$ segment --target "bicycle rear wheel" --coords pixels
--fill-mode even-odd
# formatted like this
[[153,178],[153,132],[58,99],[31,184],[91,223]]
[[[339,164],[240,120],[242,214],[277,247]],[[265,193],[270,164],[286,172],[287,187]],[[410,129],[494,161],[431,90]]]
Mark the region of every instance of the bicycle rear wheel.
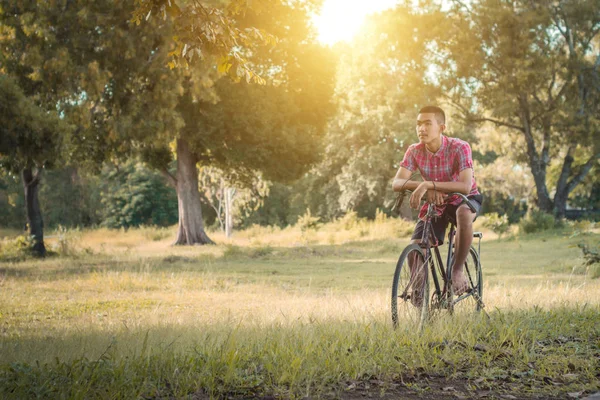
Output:
[[483,283],[481,266],[478,254],[475,249],[471,246],[465,265],[465,273],[468,283],[468,289],[466,293],[459,295],[454,294],[452,290],[450,290],[449,301],[450,306],[449,308],[450,312],[470,312],[474,310],[478,312],[483,308],[483,302],[482,298],[483,294]]
[[404,249],[397,263],[393,280],[391,301],[392,321],[395,328],[404,327],[410,330],[421,330],[428,317],[429,303],[429,278],[428,269],[423,250],[418,244],[411,244]]

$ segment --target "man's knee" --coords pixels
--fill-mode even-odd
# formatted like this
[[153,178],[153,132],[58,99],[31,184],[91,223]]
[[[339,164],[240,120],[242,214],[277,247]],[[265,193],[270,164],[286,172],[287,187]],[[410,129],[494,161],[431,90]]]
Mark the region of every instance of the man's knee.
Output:
[[457,225],[460,226],[468,226],[472,225],[474,219],[476,215],[476,214],[471,211],[468,206],[464,205],[462,205],[462,206],[458,208],[456,213],[457,221]]

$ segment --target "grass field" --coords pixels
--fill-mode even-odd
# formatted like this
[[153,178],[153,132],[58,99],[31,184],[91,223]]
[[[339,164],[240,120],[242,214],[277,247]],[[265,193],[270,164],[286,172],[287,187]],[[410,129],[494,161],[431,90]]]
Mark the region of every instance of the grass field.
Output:
[[230,240],[214,233],[218,246],[172,247],[173,229],[144,228],[125,232],[102,230],[49,233],[48,246],[62,253],[43,260],[0,261],[0,398],[319,398],[371,398],[578,398],[600,389],[600,266],[582,267],[581,251],[575,245],[582,242],[598,246],[599,231],[575,232],[568,228],[527,236],[513,234],[502,240],[487,230],[481,248],[485,284],[484,299],[490,318],[480,315],[438,316],[421,334],[391,327],[389,301],[391,281],[397,256],[407,241],[411,225],[396,220],[364,221],[349,219],[314,230],[254,228],[238,233]]

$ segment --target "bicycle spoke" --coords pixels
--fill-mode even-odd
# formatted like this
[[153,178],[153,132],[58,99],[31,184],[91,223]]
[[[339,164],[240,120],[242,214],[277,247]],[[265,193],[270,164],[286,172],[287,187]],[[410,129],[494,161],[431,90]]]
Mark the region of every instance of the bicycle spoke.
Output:
[[478,259],[478,255],[475,250],[471,248],[464,267],[469,287],[466,292],[458,296],[452,296],[452,300],[450,304],[454,311],[461,313],[468,313],[481,310],[483,307],[483,302],[481,298],[482,288],[482,276]]
[[403,252],[397,264],[392,289],[392,319],[395,327],[401,327],[410,330],[420,330],[427,319],[429,304],[429,286],[427,270],[427,264],[424,259],[423,250],[417,245],[409,245]]

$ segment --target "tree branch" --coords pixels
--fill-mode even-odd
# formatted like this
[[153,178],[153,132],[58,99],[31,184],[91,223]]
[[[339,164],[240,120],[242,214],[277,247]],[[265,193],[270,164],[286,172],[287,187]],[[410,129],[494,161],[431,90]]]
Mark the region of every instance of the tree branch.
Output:
[[545,166],[544,162],[540,162],[540,157],[537,152],[532,132],[531,121],[527,100],[523,94],[520,94],[518,99],[520,107],[521,116],[521,120],[523,123],[523,127],[522,131],[525,137],[527,146],[527,151],[530,161],[533,174],[539,173],[543,175],[545,181]]
[[550,133],[551,127],[549,122],[546,120],[542,122],[543,136],[542,142],[541,159],[544,165],[548,165],[550,162],[549,152],[550,146]]
[[177,181],[176,177],[171,174],[166,167],[164,167],[160,169],[160,172],[166,177],[168,182],[174,187],[177,187]]
[[40,183],[41,170],[40,168],[36,168],[36,170],[35,174],[33,174],[32,178],[29,182],[25,182],[25,183],[28,188],[36,185]]
[[567,182],[570,174],[571,174],[572,165],[574,161],[574,159],[572,155],[575,149],[576,144],[571,144],[568,149],[566,155],[565,155],[563,164],[559,178],[556,185],[556,193],[559,194],[563,192],[567,186]]
[[491,118],[485,117],[467,117],[468,121],[473,122],[490,122],[495,124],[498,126],[502,126],[518,130],[522,132],[525,132],[525,128],[522,126],[517,125],[499,120]]
[[583,47],[584,49],[588,49],[589,46],[592,41],[599,32],[600,34],[600,25],[591,31],[589,38],[583,42]]
[[446,98],[449,102],[450,105],[460,110],[463,115],[463,119],[467,119],[470,113],[468,109],[459,103],[455,102],[452,98],[451,96],[445,94],[441,95]]
[[585,164],[581,166],[581,168],[576,176],[573,177],[569,182],[566,187],[567,193],[568,194],[579,184],[580,184],[590,171],[593,167],[596,161],[600,159],[600,153],[591,156]]
[[453,0],[451,1],[459,6],[459,8],[463,8],[468,12],[466,13],[472,14],[472,10],[470,9],[468,5],[467,5],[463,2],[459,0]]

